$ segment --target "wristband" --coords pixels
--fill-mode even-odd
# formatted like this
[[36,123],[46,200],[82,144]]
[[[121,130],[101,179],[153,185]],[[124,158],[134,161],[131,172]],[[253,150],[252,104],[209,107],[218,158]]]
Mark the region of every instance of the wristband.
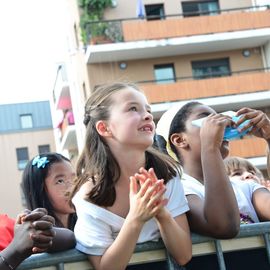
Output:
[[6,259],[0,254],[0,257],[2,261],[10,270],[14,270],[15,268],[11,265],[10,265]]

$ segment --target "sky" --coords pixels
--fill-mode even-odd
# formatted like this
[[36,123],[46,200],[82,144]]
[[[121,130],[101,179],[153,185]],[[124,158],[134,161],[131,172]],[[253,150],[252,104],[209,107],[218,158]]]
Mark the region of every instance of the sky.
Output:
[[0,32],[1,36],[0,49],[0,104],[27,102],[32,101],[48,100],[51,98],[53,86],[56,75],[57,63],[63,61],[65,53],[67,49],[66,27],[67,21],[65,0],[13,0],[11,1],[0,1]]

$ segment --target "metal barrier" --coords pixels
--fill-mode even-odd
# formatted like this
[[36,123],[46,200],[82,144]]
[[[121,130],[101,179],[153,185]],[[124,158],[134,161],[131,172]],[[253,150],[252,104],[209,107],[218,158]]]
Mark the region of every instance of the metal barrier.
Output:
[[[262,223],[242,225],[241,226],[239,234],[234,239],[220,240],[195,234],[192,234],[193,252],[193,256],[202,256],[216,253],[220,270],[226,270],[226,267],[224,259],[224,253],[233,251],[262,248],[266,248],[267,256],[270,270],[270,222],[260,222]],[[18,268],[19,270],[23,270],[39,268],[43,268],[43,270],[55,269],[60,270],[87,270],[93,269],[87,259],[86,255],[81,253],[74,249],[73,249],[62,252],[49,254],[48,253],[33,255],[22,263]],[[167,260],[167,265],[169,270],[177,269],[176,268],[175,264],[167,253],[161,240],[157,242],[149,242],[137,245],[134,253],[130,261],[129,265],[144,264],[152,262],[165,261]]]

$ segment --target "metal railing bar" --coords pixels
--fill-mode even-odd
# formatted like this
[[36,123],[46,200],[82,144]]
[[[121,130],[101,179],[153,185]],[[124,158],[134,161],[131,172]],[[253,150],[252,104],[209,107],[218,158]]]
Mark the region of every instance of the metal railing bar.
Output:
[[232,76],[232,75],[249,73],[256,72],[270,71],[270,67],[263,67],[265,68],[249,69],[234,71],[230,71],[228,75],[228,73],[217,72],[213,72],[208,74],[204,74],[206,75],[205,77],[201,76],[201,78],[196,78],[196,76],[188,76],[171,78],[158,80],[148,80],[136,81],[137,84],[142,84],[153,83],[170,81],[174,80],[174,82],[176,82],[186,80],[200,80],[204,79],[219,78],[223,76],[217,77],[213,76],[211,77],[207,77],[207,75],[225,75],[222,77]]
[[270,265],[270,239],[269,241],[270,234],[268,233],[264,233],[263,236],[266,248],[268,261]]
[[[134,20],[144,20],[148,18],[155,18],[159,17],[163,18],[172,17],[183,17],[190,13],[178,13],[174,14],[170,14],[166,15],[166,14],[160,16],[154,15],[150,16],[138,17],[125,18],[117,19],[106,20],[92,21],[86,22],[85,25],[91,24],[94,23],[99,23],[103,22],[105,23],[114,22],[118,22]],[[270,9],[270,5],[259,5],[257,6],[249,6],[236,8],[222,9],[217,9],[213,11],[202,11],[197,13],[198,15],[203,14],[209,14],[212,12],[218,12],[220,13],[216,15],[218,15],[223,12],[239,11],[244,10],[254,10],[262,8]],[[195,12],[191,12],[190,14],[195,14]]]
[[216,251],[217,259],[218,259],[219,269],[222,270],[226,270],[226,267],[223,253],[220,241],[219,240],[215,240],[214,242]]
[[[62,270],[64,266],[64,263],[70,263],[74,262],[87,261],[87,255],[86,255],[74,249],[64,251],[55,253],[48,253],[33,255],[24,261],[17,269],[22,270],[44,267],[53,266],[60,267],[56,269]],[[264,237],[265,241],[265,246],[267,250],[268,259],[270,264],[270,244],[269,240],[270,226],[270,222],[261,222],[261,223],[241,225],[239,234],[234,239],[246,237],[258,236],[260,235]],[[161,240],[156,242],[149,242],[141,244],[137,244],[134,253],[164,249],[165,247]],[[220,240],[192,233],[192,243],[195,244],[210,242],[215,242],[216,250],[217,253],[222,251]],[[222,267],[222,257],[217,257],[221,259],[220,264]],[[225,270],[227,268],[220,268],[221,270]]]

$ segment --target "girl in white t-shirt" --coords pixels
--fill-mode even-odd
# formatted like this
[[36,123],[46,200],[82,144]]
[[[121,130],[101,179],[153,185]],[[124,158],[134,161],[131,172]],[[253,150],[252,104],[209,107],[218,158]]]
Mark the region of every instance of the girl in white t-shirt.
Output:
[[185,214],[189,209],[178,174],[177,164],[170,158],[151,147],[155,131],[155,127],[150,107],[145,96],[135,85],[122,83],[101,86],[94,91],[86,103],[84,123],[86,127],[86,137],[85,146],[77,164],[77,181],[72,200],[75,206],[78,218],[74,231],[77,241],[77,249],[89,255],[89,259],[95,269],[125,269],[134,251],[136,244],[148,241],[156,241],[161,237],[168,251],[181,266],[185,264],[191,259],[191,242],[189,228]]
[[[224,131],[226,126],[234,125],[231,119],[226,116],[216,113],[212,108],[195,101],[187,103],[180,108],[175,108],[170,110],[163,115],[157,125],[157,133],[163,136],[168,143],[167,148],[168,152],[181,162],[184,172],[182,181],[187,199],[189,203],[190,210],[187,215],[191,231],[202,234],[218,238],[232,238],[238,233],[240,221],[239,216],[239,209],[249,209],[247,202],[249,200],[246,196],[247,192],[252,192],[252,204],[258,216],[257,220],[270,220],[270,194],[266,189],[261,186],[258,190],[243,183],[231,183],[226,173],[223,159],[229,155],[228,141],[223,140]],[[264,138],[270,145],[270,122],[266,115],[260,111],[247,108],[243,108],[237,112],[238,116],[242,116],[237,125],[248,119],[251,121],[243,130],[253,126],[251,133],[255,135]],[[205,117],[201,129],[193,124],[191,121]]]
[[[245,224],[259,222],[259,218],[256,212],[257,211],[263,215],[264,209],[260,210],[259,205],[254,207],[252,202],[255,201],[258,196],[261,197],[264,191],[266,197],[270,196],[269,192],[264,189],[265,181],[263,176],[259,169],[258,169],[250,162],[246,159],[239,157],[232,157],[227,157],[224,161],[226,171],[233,185],[241,186],[241,188],[235,190],[235,194],[237,199],[241,218],[241,223]],[[257,192],[260,195],[256,195]]]

